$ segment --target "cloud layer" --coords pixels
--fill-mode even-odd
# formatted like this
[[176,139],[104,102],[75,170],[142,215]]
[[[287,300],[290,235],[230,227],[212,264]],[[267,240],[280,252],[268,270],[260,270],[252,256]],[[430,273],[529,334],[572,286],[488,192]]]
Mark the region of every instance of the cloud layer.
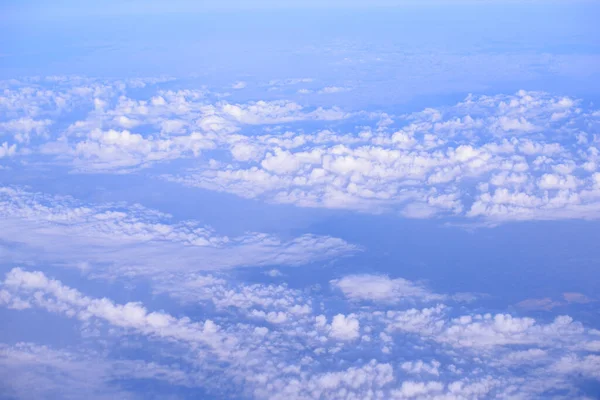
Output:
[[[492,310],[470,293],[447,293],[423,280],[402,278],[401,267],[378,272],[378,261],[343,264],[350,257],[367,249],[336,236],[289,229],[287,236],[251,231],[232,236],[194,220],[183,219],[137,204],[121,202],[92,202],[44,192],[20,184],[0,186],[0,319],[15,322],[0,339],[0,378],[0,397],[35,398],[148,398],[348,399],[591,398],[598,394],[583,383],[600,380],[600,330],[571,310],[594,305],[595,297],[561,287],[562,299],[546,294]],[[66,171],[93,179],[121,174],[151,178],[159,187],[166,181],[261,202],[371,214],[388,214],[390,218],[438,218],[453,222],[491,225],[518,220],[597,219],[600,215],[599,112],[583,100],[546,93],[521,91],[505,95],[470,95],[456,104],[399,115],[371,110],[347,110],[314,102],[355,88],[332,86],[286,99],[276,89],[312,82],[307,78],[272,81],[264,87],[278,94],[268,100],[252,95],[252,82],[232,81],[221,91],[198,86],[186,89],[168,79],[98,80],[70,76],[3,81],[0,87],[0,171],[6,178]],[[317,232],[328,232],[325,220]],[[422,273],[415,264],[411,277]]]
[[[138,205],[114,204],[83,204],[71,198],[29,192],[19,188],[0,187],[0,216],[3,227],[0,234],[0,239],[9,244],[10,252],[15,252],[15,261],[44,261],[89,270],[95,274],[147,276],[165,273],[164,265],[170,265],[169,273],[263,266],[300,265],[327,260],[354,253],[361,249],[337,238],[307,234],[285,241],[271,235],[251,231],[240,237],[231,237],[220,235],[210,228],[191,220],[172,222],[170,216]],[[177,254],[177,262],[173,263],[173,254]]]
[[[512,95],[470,96],[458,104],[401,115],[378,112],[347,112],[335,107],[326,108],[288,100],[228,102],[206,89],[157,90],[143,99],[129,97],[128,93],[138,87],[153,88],[155,81],[103,81],[61,79],[52,90],[44,89],[48,82],[5,82],[1,103],[4,160],[41,158],[86,173],[127,173],[140,170],[182,184],[275,203],[291,204],[302,207],[323,207],[371,213],[391,212],[413,218],[451,217],[494,223],[511,220],[596,219],[600,215],[599,128],[600,113],[582,100],[539,92],[520,91]],[[185,168],[175,167],[174,160],[188,160]]]
[[[151,311],[139,302],[119,304],[106,298],[90,297],[40,272],[14,268],[6,274],[0,289],[0,304],[13,312],[26,313],[34,309],[45,310],[58,318],[78,321],[83,331],[96,330],[96,337],[131,337],[134,341],[149,340],[155,353],[159,349],[163,359],[178,358],[177,366],[142,359],[114,360],[88,351],[75,353],[29,343],[2,346],[0,354],[0,368],[20,371],[34,364],[26,375],[38,383],[59,372],[63,381],[75,380],[81,390],[81,368],[94,362],[94,379],[85,385],[109,388],[107,393],[118,393],[123,389],[111,382],[111,377],[119,373],[121,379],[140,377],[165,381],[177,387],[201,388],[211,391],[230,390],[251,398],[336,399],[382,398],[401,399],[478,398],[515,396],[536,397],[555,396],[569,398],[582,396],[576,377],[599,379],[600,332],[586,327],[567,316],[560,316],[549,322],[503,314],[456,313],[451,311],[451,303],[422,304],[416,308],[389,306],[357,309],[351,314],[333,313],[300,292],[285,288],[239,287],[232,291],[228,305],[230,312],[244,312],[242,320],[215,315],[214,320],[175,316],[163,311]],[[205,279],[199,287],[223,287],[224,281]],[[57,386],[45,383],[35,389],[45,395]],[[13,383],[17,392],[23,389],[24,382],[20,379]],[[258,301],[244,301],[252,294]]]

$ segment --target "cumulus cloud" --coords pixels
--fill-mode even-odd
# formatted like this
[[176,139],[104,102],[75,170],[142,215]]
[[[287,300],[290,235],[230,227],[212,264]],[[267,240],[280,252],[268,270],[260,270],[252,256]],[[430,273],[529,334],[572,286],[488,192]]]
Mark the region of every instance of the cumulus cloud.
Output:
[[[186,185],[303,207],[340,208],[372,213],[393,212],[411,218],[454,216],[485,221],[492,224],[510,220],[596,218],[600,216],[600,190],[595,176],[600,158],[597,136],[599,124],[598,112],[577,99],[538,92],[520,91],[512,95],[470,96],[458,104],[391,117],[387,113],[346,112],[339,108],[302,105],[292,100],[257,100],[244,103],[229,103],[218,99],[205,89],[157,90],[144,99],[127,97],[127,91],[139,83],[124,81],[81,81],[64,79],[54,90],[46,90],[41,83],[20,82],[9,85],[0,102],[4,107],[1,131],[9,132],[13,138],[3,143],[0,156],[17,155],[17,145],[26,144],[29,148],[20,155],[50,157],[53,162],[67,164],[79,172],[129,172],[180,159],[196,159],[195,168],[160,174],[163,178]],[[89,112],[66,128],[55,128],[56,117],[67,118],[75,107]],[[355,131],[342,129],[332,123],[350,118],[359,123]],[[309,82],[304,79],[270,82],[270,88]],[[327,87],[327,92],[339,92],[339,87]],[[310,132],[303,129],[303,123],[311,123]]]
[[[443,215],[452,215],[495,221],[533,219],[598,218],[598,190],[592,175],[598,150],[578,144],[576,137],[587,136],[581,129],[598,128],[598,121],[575,100],[553,97],[543,93],[522,91],[512,96],[469,96],[465,101],[447,109],[426,111],[402,116],[405,126],[382,125],[375,131],[369,128],[352,135],[327,131],[309,135],[302,133],[287,135],[285,141],[273,135],[258,135],[246,140],[245,147],[254,142],[252,155],[236,159],[236,163],[221,167],[199,169],[187,175],[170,175],[168,179],[188,185],[232,193],[245,197],[309,207],[343,208],[367,212],[399,210],[402,215],[413,218],[430,218]],[[567,120],[548,118],[558,110],[567,110],[570,116]],[[549,136],[543,132],[556,132]]]
[[7,142],[3,142],[0,146],[0,158],[8,157],[12,156],[16,154],[17,148],[16,144],[9,145]]
[[313,78],[290,78],[288,79],[277,79],[269,81],[268,85],[271,86],[286,86],[295,85],[303,83],[309,83],[313,82]]
[[[243,379],[248,396],[261,399],[296,398],[434,398],[438,397],[475,398],[524,394],[530,397],[543,397],[558,386],[574,396],[579,393],[573,377],[578,375],[597,380],[597,358],[588,351],[597,351],[600,334],[563,315],[548,323],[504,314],[466,314],[456,317],[449,315],[449,309],[441,305],[424,309],[390,309],[379,311],[358,310],[354,313],[315,316],[313,309],[301,310],[297,303],[286,311],[276,311],[280,305],[263,303],[262,311],[256,308],[257,303],[296,297],[289,305],[308,295],[287,288],[269,289],[257,287],[245,292],[258,300],[233,300],[241,307],[251,311],[246,323],[225,319],[218,323],[208,319],[198,321],[160,311],[151,311],[139,302],[120,304],[105,298],[90,297],[38,271],[30,272],[17,267],[8,272],[1,286],[0,304],[11,309],[17,301],[88,325],[97,322],[112,327],[108,332],[146,338],[160,345],[163,355],[175,351],[171,346],[182,346],[192,356],[180,358],[179,366],[169,367],[132,360],[116,362],[109,359],[95,365],[108,367],[95,384],[104,384],[108,375],[119,374],[165,380],[171,384],[209,389],[220,383],[204,379],[217,368],[222,368],[224,380]],[[405,360],[394,368],[392,364],[374,359],[362,360],[363,351],[372,354],[382,343],[389,347],[387,352]],[[228,285],[223,279],[205,275],[190,286],[198,288]],[[5,365],[7,357],[13,360],[16,349],[4,346],[0,355],[0,366]],[[438,353],[445,361],[422,358],[436,344]],[[71,368],[83,365],[76,358],[66,363],[64,375],[69,376]],[[60,365],[62,354],[49,355],[49,363]],[[242,286],[231,290],[223,299],[245,291]],[[29,364],[40,365],[44,361],[29,357]],[[316,365],[330,365],[326,371],[319,371]],[[353,359],[354,366],[338,367]],[[523,369],[532,363],[536,368]],[[33,374],[30,379],[40,380]]]
[[36,120],[29,118],[18,118],[20,119],[15,119],[4,122],[0,122],[0,132],[7,134],[11,134],[17,142],[26,143],[30,141],[30,134],[42,135],[47,134],[48,128],[52,123],[51,119]]
[[379,275],[368,275],[350,275],[336,280],[330,281],[332,285],[342,291],[345,296],[352,300],[367,300],[376,301],[393,302],[405,299],[427,301],[443,299],[442,296],[434,294],[423,287],[407,280],[401,278],[391,279],[387,276]]
[[355,339],[359,337],[359,329],[360,325],[358,319],[354,315],[350,315],[346,316],[342,314],[336,314],[333,318],[330,329],[329,335],[334,338],[342,340],[351,340]]
[[440,361],[434,360],[429,363],[425,362],[421,360],[415,361],[403,362],[400,368],[409,374],[418,374],[416,375],[424,374],[429,374],[439,376],[440,374],[439,369],[440,365]]
[[[2,317],[34,324],[45,311],[44,323],[68,326],[70,334],[82,334],[65,349],[49,335],[38,338],[40,343],[0,343],[0,374],[15,382],[7,396],[53,397],[60,388],[98,398],[128,397],[118,379],[147,380],[218,396],[265,399],[375,399],[546,398],[559,392],[569,399],[587,396],[580,380],[597,380],[600,332],[566,315],[548,314],[597,300],[582,293],[567,292],[560,298],[525,299],[516,313],[486,312],[472,294],[437,294],[421,283],[396,276],[335,273],[337,280],[327,276],[334,293],[300,280],[287,282],[282,268],[335,260],[362,249],[332,236],[305,234],[285,238],[256,231],[230,237],[192,220],[182,221],[135,204],[113,203],[94,204],[14,187],[0,187],[1,248],[6,274],[0,285]],[[347,112],[337,107],[323,108],[308,95],[301,100],[229,102],[205,89],[161,90],[150,80],[98,80],[58,78],[4,82],[0,99],[0,158],[22,161],[22,169],[37,162],[63,165],[78,173],[128,173],[137,171],[192,186],[275,203],[399,215],[412,218],[458,217],[493,224],[510,220],[597,218],[600,212],[598,113],[581,100],[543,93],[521,91],[512,95],[470,96],[458,104],[401,115],[373,112]],[[111,284],[141,284],[150,294],[139,288],[114,294]],[[268,83],[275,88],[311,82],[291,79]],[[538,319],[527,313],[540,309],[548,311]],[[259,267],[255,274],[240,267]]]
[[349,88],[336,86],[327,86],[317,92],[320,94],[331,94],[345,92],[350,90]]
[[224,357],[235,349],[237,342],[212,321],[191,322],[189,318],[178,318],[162,312],[150,312],[140,303],[117,304],[105,298],[98,299],[85,296],[75,289],[65,286],[59,281],[47,278],[41,271],[29,272],[15,267],[6,276],[2,286],[13,292],[18,298],[20,293],[39,294],[28,299],[31,304],[51,312],[62,314],[68,317],[86,321],[93,319],[104,321],[114,327],[146,336],[186,343],[204,347],[218,357]]
[[[36,153],[54,157],[56,162],[70,163],[80,172],[127,172],[175,159],[197,157],[201,152],[219,147],[232,147],[242,136],[229,136],[246,125],[265,125],[313,120],[332,121],[347,118],[349,114],[337,109],[318,108],[309,110],[292,101],[255,101],[244,104],[231,104],[221,101],[212,103],[207,100],[207,90],[160,90],[146,100],[136,100],[123,95],[129,88],[138,86],[137,82],[108,82],[86,81],[84,86],[69,87],[66,79],[55,91],[43,90],[41,85],[33,86],[24,84],[4,92],[0,104],[5,105],[0,111],[0,118],[12,118],[0,124],[0,135],[3,131],[11,134],[18,143],[28,142],[32,133],[44,136],[45,140],[37,142]],[[69,115],[76,108],[89,110],[86,119],[75,120],[65,129],[49,131],[48,127],[55,121],[51,118],[38,119],[42,117],[53,117]],[[234,87],[240,89],[246,86],[244,82],[237,82]],[[141,127],[153,127],[149,133],[144,129],[137,131]]]
[[128,399],[138,399],[140,394],[152,397],[153,393],[136,393],[120,386],[114,382],[142,380],[152,380],[164,384],[191,389],[202,385],[202,377],[192,375],[172,365],[162,365],[155,362],[140,360],[114,360],[106,357],[96,350],[74,350],[58,349],[29,342],[20,342],[13,345],[0,344],[0,372],[4,378],[10,381],[10,392],[4,392],[5,385],[0,385],[0,393],[24,399],[53,397],[58,395],[62,398],[75,399],[86,393],[86,397],[96,400],[117,398]]

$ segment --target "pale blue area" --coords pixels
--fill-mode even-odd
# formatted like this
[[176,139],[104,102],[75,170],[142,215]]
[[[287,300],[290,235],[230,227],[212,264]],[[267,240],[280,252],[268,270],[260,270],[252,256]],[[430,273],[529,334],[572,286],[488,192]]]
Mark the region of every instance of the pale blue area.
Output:
[[357,87],[350,100],[342,94],[330,98],[339,106],[383,108],[410,101],[411,108],[445,103],[443,96],[462,95],[469,92],[511,92],[521,89],[540,89],[568,94],[594,94],[598,88],[598,64],[587,57],[597,56],[600,49],[597,39],[600,33],[594,17],[600,10],[597,3],[552,3],[519,5],[512,3],[494,2],[490,4],[458,4],[407,6],[388,9],[283,10],[263,11],[144,14],[142,6],[139,13],[113,16],[101,15],[46,16],[35,7],[23,2],[1,28],[0,48],[3,56],[0,76],[8,78],[31,75],[76,74],[88,76],[129,77],[166,75],[178,77],[198,76],[203,84],[218,86],[240,79],[249,81],[249,87],[275,79],[312,77],[318,86],[332,85]]

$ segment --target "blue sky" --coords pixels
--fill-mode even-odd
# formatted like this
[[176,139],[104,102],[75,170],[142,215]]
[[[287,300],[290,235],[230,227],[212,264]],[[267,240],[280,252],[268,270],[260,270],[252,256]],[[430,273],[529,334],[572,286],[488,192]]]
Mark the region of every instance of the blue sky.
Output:
[[0,398],[14,399],[164,399],[390,399],[597,398],[600,394],[599,236],[600,200],[600,51],[596,1],[381,1],[373,2],[176,1],[166,2],[4,2],[0,7],[0,331]]

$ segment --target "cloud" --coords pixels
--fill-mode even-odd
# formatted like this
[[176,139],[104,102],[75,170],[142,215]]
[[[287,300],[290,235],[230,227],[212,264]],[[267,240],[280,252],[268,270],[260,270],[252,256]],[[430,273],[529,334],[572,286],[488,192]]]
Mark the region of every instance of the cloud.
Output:
[[541,299],[528,299],[521,301],[517,304],[518,307],[531,310],[544,310],[548,311],[556,307],[563,305],[561,302],[554,301],[549,298],[543,298]]
[[[277,317],[277,313],[271,313],[276,319],[267,316],[266,321],[281,326],[279,333],[263,327],[246,326],[230,321],[228,326],[220,326],[209,320],[194,323],[188,317],[178,318],[163,312],[150,312],[140,303],[117,304],[105,298],[100,299],[86,296],[74,289],[66,286],[59,281],[47,277],[41,272],[28,272],[16,267],[7,274],[2,287],[9,291],[11,297],[18,297],[36,307],[71,318],[77,319],[86,324],[97,320],[110,324],[112,333],[118,328],[122,334],[146,337],[153,341],[183,345],[194,354],[189,358],[195,366],[192,372],[181,365],[189,363],[185,357],[180,360],[180,367],[171,372],[157,372],[161,379],[172,380],[171,384],[204,387],[203,368],[213,369],[210,359],[214,357],[222,363],[237,365],[236,369],[222,370],[226,375],[235,377],[238,373],[252,388],[253,398],[278,398],[285,395],[295,397],[303,395],[316,396],[321,393],[333,396],[341,389],[362,392],[382,387],[393,381],[391,366],[371,361],[357,367],[351,367],[338,372],[299,374],[300,370],[295,365],[286,365],[271,358],[284,349],[290,341],[295,341],[293,332],[302,333],[301,325]],[[334,317],[329,328],[329,335],[335,340],[347,341],[356,339],[359,327],[356,316],[339,314]],[[312,334],[309,330],[302,336],[309,340]],[[281,349],[272,355],[269,350],[275,347]],[[143,375],[144,371],[137,367],[136,375]],[[160,368],[154,363],[151,368],[154,372]],[[148,371],[147,378],[151,378],[152,372]],[[303,363],[313,363],[307,359]]]
[[[333,121],[346,118],[350,115],[335,108],[329,109],[319,108],[308,110],[293,101],[253,101],[246,104],[231,104],[221,101],[211,103],[208,99],[209,92],[204,89],[159,90],[146,99],[140,100],[129,98],[124,94],[130,89],[158,82],[114,81],[108,82],[89,80],[80,81],[63,79],[55,90],[44,90],[43,84],[22,83],[15,88],[6,90],[0,98],[0,104],[6,105],[0,114],[0,118],[12,118],[5,122],[0,122],[0,131],[10,132],[18,143],[28,143],[32,131],[46,138],[37,142],[34,153],[54,157],[55,162],[72,164],[79,172],[127,172],[180,158],[194,158],[204,151],[232,145],[241,137],[237,136],[225,136],[240,130],[245,125],[255,125],[287,123],[306,121]],[[85,119],[76,119],[66,128],[48,129],[58,116],[65,120],[81,109],[85,110]],[[147,133],[147,127],[157,129],[159,133]],[[238,82],[235,87],[241,88],[242,83]]]
[[[81,335],[71,349],[60,349],[48,336],[33,344],[1,344],[0,372],[12,371],[17,395],[27,394],[25,383],[36,382],[32,397],[49,397],[57,387],[72,385],[73,393],[92,392],[111,397],[127,397],[130,393],[115,383],[115,376],[161,381],[170,386],[204,390],[223,396],[266,399],[309,399],[547,397],[559,390],[569,398],[585,396],[578,379],[596,379],[599,332],[563,314],[539,319],[526,315],[531,310],[556,311],[559,307],[595,301],[582,293],[564,293],[562,299],[529,299],[521,302],[519,315],[482,312],[477,295],[435,293],[422,284],[398,277],[370,274],[341,275],[329,282],[335,293],[283,280],[282,268],[335,260],[362,250],[337,237],[303,234],[284,239],[258,231],[230,237],[192,220],[182,221],[135,204],[113,203],[93,204],[13,187],[2,187],[0,193],[4,265],[11,265],[0,287],[1,312],[18,323],[45,309],[49,321],[79,326]],[[468,97],[456,104],[403,115],[325,108],[311,98],[229,102],[206,89],[157,90],[154,80],[94,80],[59,77],[6,83],[0,99],[2,145],[0,155],[18,161],[25,170],[35,163],[66,166],[76,173],[130,173],[135,171],[187,185],[265,201],[304,207],[345,209],[365,213],[387,213],[412,218],[460,218],[488,225],[515,220],[597,218],[600,212],[598,113],[581,100],[537,92]],[[106,281],[147,286],[149,295],[146,302],[135,301],[138,291],[128,292],[118,301],[107,298]],[[71,267],[82,273],[75,288],[49,276],[55,267]],[[259,267],[258,275],[271,283],[245,282],[238,267]],[[271,88],[310,83],[301,79],[272,82]],[[92,369],[96,378],[88,381],[80,372]],[[131,342],[141,350],[133,356]],[[74,271],[58,270],[67,277]]]
[[332,94],[350,91],[351,89],[343,87],[333,86],[327,86],[317,92],[320,94]]
[[[83,171],[112,171],[117,170],[123,172],[146,167],[151,164],[161,161],[165,161],[183,157],[187,154],[198,154],[203,150],[215,148],[214,143],[206,137],[199,134],[188,137],[178,137],[171,139],[146,138],[141,135],[125,130],[120,131],[111,129],[107,131],[96,129],[89,132],[88,137],[85,141],[78,142],[74,147],[70,147],[64,142],[49,143],[42,148],[43,153],[49,155],[57,155],[61,157],[69,156],[73,157],[73,165]],[[163,132],[166,127],[163,123]]]
[[122,330],[124,334],[141,335],[156,340],[178,343],[206,352],[205,357],[227,361],[238,356],[238,340],[209,319],[199,322],[193,322],[188,318],[178,318],[163,312],[149,312],[142,304],[131,302],[124,304],[117,304],[106,298],[93,298],[85,296],[75,289],[65,286],[59,281],[47,278],[41,271],[29,272],[15,268],[8,272],[2,286],[11,291],[17,298],[22,294],[31,296],[28,300],[32,305],[43,309],[85,322],[96,320],[109,324],[113,328]]
[[172,366],[138,360],[111,360],[94,351],[70,351],[32,343],[20,342],[13,345],[0,344],[0,374],[10,382],[8,393],[3,391],[6,385],[0,385],[0,393],[22,399],[48,398],[56,396],[67,399],[78,399],[85,392],[87,397],[95,400],[121,398],[121,399],[154,398],[154,393],[144,393],[145,389],[139,388],[135,391],[120,387],[115,382],[142,380],[154,380],[165,384],[190,388],[196,387],[201,383],[187,373]]
[[[387,212],[395,210],[409,218],[430,218],[447,215],[494,221],[537,219],[598,218],[598,193],[591,171],[597,155],[597,148],[579,148],[573,140],[588,123],[597,124],[589,111],[583,111],[576,100],[555,97],[542,93],[522,91],[512,96],[470,96],[463,102],[444,110],[433,110],[404,116],[405,126],[393,131],[386,125],[376,131],[368,129],[353,135],[329,132],[308,135],[300,133],[283,142],[274,136],[266,135],[246,139],[246,146],[253,142],[252,155],[237,159],[225,169],[219,166],[199,169],[187,175],[170,175],[167,179],[187,185],[233,193],[243,197],[264,199],[271,202],[292,204],[303,207],[343,208],[366,212]],[[570,116],[566,121],[547,119],[558,110],[567,110]],[[556,132],[551,137],[542,132]]]
[[7,142],[3,142],[0,146],[0,158],[8,157],[13,156],[16,154],[17,148],[16,144],[13,144],[9,146]]
[[[170,222],[170,216],[137,205],[109,204],[84,204],[67,197],[57,197],[6,187],[0,189],[0,218],[4,227],[0,233],[0,239],[18,246],[19,251],[18,260],[37,260],[75,267],[82,264],[91,266],[91,274],[110,275],[150,276],[165,273],[164,265],[172,265],[170,272],[186,272],[229,269],[239,267],[262,266],[301,265],[351,254],[360,249],[338,238],[305,234],[285,241],[271,235],[253,232],[237,237],[220,236],[210,228],[193,221]],[[172,263],[172,254],[177,254],[177,264]]]
[[[36,345],[31,343],[18,343],[13,346],[0,343],[0,370],[4,381],[0,388],[0,392],[11,397],[24,399],[48,397],[60,393],[65,398],[75,398],[82,393],[87,393],[94,399],[108,399],[118,396],[125,398],[133,398],[132,394],[112,388],[105,381],[109,379],[110,369],[97,359],[92,362],[83,358],[79,359],[69,352],[53,350],[45,346]],[[5,379],[11,379],[9,387]],[[5,390],[10,387],[9,391]]]
[[211,304],[219,311],[227,311],[240,314],[239,316],[263,319],[275,323],[308,318],[313,311],[313,303],[302,291],[289,288],[286,284],[273,285],[259,284],[235,284],[223,278],[217,278],[212,275],[189,274],[179,275],[172,274],[156,278],[152,281],[154,293],[165,293],[186,305],[197,304]]
[[581,293],[573,292],[566,292],[562,294],[564,299],[567,303],[584,304],[594,302],[595,300]]
[[18,119],[15,119],[4,122],[0,122],[0,133],[11,134],[18,143],[26,143],[30,141],[30,134],[42,135],[47,134],[48,128],[52,123],[52,121],[48,119],[40,120],[35,120],[31,118],[22,118]]
[[[345,209],[369,213],[391,212],[410,218],[460,217],[492,225],[513,220],[597,219],[600,215],[600,188],[595,177],[600,158],[596,131],[600,124],[597,111],[578,99],[538,92],[521,91],[510,95],[470,95],[457,104],[393,117],[381,112],[348,112],[336,107],[301,104],[292,99],[254,100],[243,103],[228,103],[206,89],[154,90],[152,80],[138,82],[130,81],[59,79],[52,90],[46,88],[50,83],[24,81],[9,84],[1,97],[3,126],[13,137],[4,141],[0,155],[10,155],[68,165],[76,171],[90,173],[126,173],[142,169],[151,170],[158,164],[171,164],[177,159],[195,159],[192,169],[173,168],[157,175],[173,182],[265,201],[307,207]],[[148,95],[144,99],[128,97],[128,91],[140,85],[148,87]],[[271,81],[270,88],[303,83],[306,79]],[[75,119],[67,128],[55,124],[58,117],[62,120]],[[348,123],[341,129],[339,122],[351,120],[357,128],[348,131]],[[333,86],[326,91],[340,91]]]
[[264,273],[267,275],[274,278],[283,276],[283,275],[279,270],[275,269],[272,269]]
[[402,278],[392,279],[386,276],[380,275],[368,275],[351,275],[335,280],[331,281],[332,286],[341,290],[348,299],[355,300],[365,300],[389,302],[394,302],[402,300],[416,300],[425,301],[440,300],[444,296],[437,295],[419,285],[413,283]]
[[429,363],[425,362],[421,360],[401,363],[401,369],[410,374],[418,374],[416,375],[424,374],[428,374],[438,376],[440,375],[439,368],[441,365],[440,361],[434,360]]
[[[440,396],[462,398],[523,395],[543,398],[558,387],[576,397],[581,394],[576,383],[577,375],[597,380],[597,357],[589,352],[599,349],[600,334],[563,315],[548,323],[526,317],[469,313],[454,317],[444,305],[420,309],[406,309],[385,304],[382,311],[359,308],[347,314],[317,315],[313,309],[300,311],[299,302],[310,302],[309,294],[283,287],[235,286],[223,279],[206,275],[189,286],[196,288],[227,286],[231,291],[220,296],[251,312],[243,322],[230,317],[217,321],[176,316],[163,311],[152,311],[139,302],[120,304],[106,298],[90,297],[40,272],[15,268],[8,272],[1,286],[0,304],[9,308],[18,301],[97,329],[106,324],[111,329],[100,331],[95,335],[117,335],[121,343],[126,336],[155,343],[151,351],[153,361],[123,359],[115,360],[101,356],[70,355],[68,360],[59,352],[35,345],[22,345],[18,351],[5,345],[0,353],[0,369],[10,358],[12,365],[48,365],[45,370],[62,367],[63,378],[81,379],[75,372],[94,360],[98,379],[90,383],[102,387],[115,375],[164,380],[172,385],[213,390],[236,383],[235,392],[259,399],[297,398],[435,398]],[[177,367],[156,362],[157,353],[164,357],[179,357]],[[13,361],[31,351],[48,354],[47,360],[43,356],[29,357],[27,363]],[[29,367],[29,378],[40,383],[40,370]],[[394,364],[378,359],[382,356],[402,360],[395,369]],[[224,380],[207,380],[217,369]],[[440,358],[430,359],[432,347]],[[29,310],[20,308],[11,312],[25,313]],[[238,300],[233,299],[236,293],[243,294]],[[376,352],[384,344],[386,351]],[[364,358],[365,354],[381,356]]]

